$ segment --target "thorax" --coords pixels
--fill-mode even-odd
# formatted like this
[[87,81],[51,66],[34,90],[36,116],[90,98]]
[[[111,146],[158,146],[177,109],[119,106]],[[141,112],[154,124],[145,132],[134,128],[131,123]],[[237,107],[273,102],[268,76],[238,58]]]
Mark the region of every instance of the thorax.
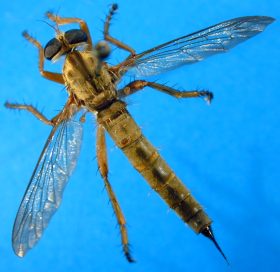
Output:
[[73,94],[81,101],[90,109],[94,110],[94,109],[102,106],[116,98],[116,94],[115,79],[108,69],[107,64],[100,62],[93,52],[89,51],[74,51],[67,54],[64,65],[63,70],[63,75],[66,85],[68,92]]

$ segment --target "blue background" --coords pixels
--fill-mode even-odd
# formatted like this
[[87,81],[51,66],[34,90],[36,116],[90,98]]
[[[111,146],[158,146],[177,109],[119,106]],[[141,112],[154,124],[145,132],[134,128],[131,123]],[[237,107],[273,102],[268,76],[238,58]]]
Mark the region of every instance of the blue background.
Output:
[[[227,265],[211,243],[204,237],[195,235],[166,205],[152,190],[108,138],[108,147],[111,182],[126,216],[133,256],[138,260],[135,264],[129,264],[122,255],[118,227],[97,169],[95,155],[95,121],[88,114],[81,155],[77,167],[65,192],[63,202],[38,245],[23,260],[14,255],[10,243],[13,221],[29,179],[50,129],[26,112],[10,111],[1,106],[0,117],[2,127],[0,137],[1,164],[0,179],[0,271],[32,272],[37,271],[202,271],[275,271],[279,261],[280,252],[279,217],[279,152],[279,76],[280,66],[279,51],[280,45],[279,30],[280,0],[251,0],[237,1],[229,0],[163,1],[153,0],[129,1],[119,0],[119,13],[114,18],[111,30],[112,35],[132,46],[139,52],[169,40],[234,17],[249,15],[268,15],[279,19],[262,34],[233,49],[230,53],[213,57],[195,65],[184,67],[151,79],[183,89],[207,88],[215,93],[213,104],[209,106],[201,99],[177,100],[150,89],[137,93],[127,99],[130,111],[147,136],[204,207],[214,221],[213,226],[217,239],[230,261],[231,267]],[[21,31],[26,29],[44,44],[54,35],[53,30],[42,21],[44,12],[50,9],[64,16],[76,16],[87,20],[94,42],[101,38],[102,22],[111,2],[98,0],[64,1],[16,1],[1,2],[0,11],[1,34],[0,67],[1,86],[0,99],[1,105],[6,101],[31,103],[43,111],[46,116],[52,117],[62,108],[67,96],[65,90],[59,85],[40,77],[37,66],[37,50],[22,38]],[[127,54],[115,49],[109,63],[117,63]],[[54,65],[48,64],[45,68],[59,71],[63,62]],[[131,78],[125,78],[123,82],[128,83]]]

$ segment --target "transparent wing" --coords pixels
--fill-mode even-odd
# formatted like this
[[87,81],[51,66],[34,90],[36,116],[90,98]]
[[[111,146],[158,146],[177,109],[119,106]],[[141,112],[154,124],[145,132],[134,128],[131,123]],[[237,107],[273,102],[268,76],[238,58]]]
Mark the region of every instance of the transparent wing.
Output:
[[273,22],[274,18],[263,16],[249,16],[232,19],[191,34],[171,41],[163,44],[139,54],[123,63],[124,71],[131,69],[130,71],[137,76],[149,76],[173,69],[184,64],[191,64],[202,60],[212,55],[225,52],[238,44],[256,35],[264,30],[266,26]]
[[82,132],[82,125],[72,117],[71,119],[65,120],[53,128],[49,136],[32,175],[31,179],[20,206],[14,225],[12,239],[14,252],[22,258],[30,248],[31,249],[41,237],[51,218],[60,205],[64,189],[71,174],[75,167],[81,144]]

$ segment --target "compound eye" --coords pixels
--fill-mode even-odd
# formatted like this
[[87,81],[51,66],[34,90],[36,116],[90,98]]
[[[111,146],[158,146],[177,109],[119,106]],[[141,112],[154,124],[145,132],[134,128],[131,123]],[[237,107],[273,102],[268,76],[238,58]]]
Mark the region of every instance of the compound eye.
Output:
[[61,50],[62,46],[59,40],[55,38],[53,38],[47,43],[44,49],[44,55],[46,59],[50,60]]
[[80,43],[87,42],[88,38],[85,32],[79,29],[71,29],[73,30],[69,30],[64,33],[64,37],[69,44],[71,45]]
[[108,57],[110,55],[111,49],[109,45],[106,41],[100,41],[96,44],[95,48],[97,52],[98,56],[100,59],[104,59]]

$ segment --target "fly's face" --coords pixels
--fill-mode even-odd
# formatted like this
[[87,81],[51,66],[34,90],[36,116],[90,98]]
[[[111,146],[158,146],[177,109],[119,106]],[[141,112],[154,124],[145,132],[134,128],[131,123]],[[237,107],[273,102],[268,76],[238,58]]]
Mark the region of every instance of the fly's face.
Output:
[[88,38],[86,33],[83,30],[79,29],[74,29],[64,32],[58,32],[58,35],[47,43],[44,49],[44,56],[46,59],[54,61],[58,59],[63,55],[65,55],[70,52],[76,48],[81,46],[85,46],[87,43]]
[[[57,36],[49,41],[46,45],[44,49],[44,57],[48,60],[56,61],[58,59],[62,56],[67,54],[73,50],[77,48],[83,48],[87,46],[88,38],[87,33],[80,29],[72,29],[65,32],[57,31],[58,32]],[[107,42],[103,41],[99,41],[95,46],[94,51],[99,60],[103,60],[107,58],[110,54],[110,47]]]

